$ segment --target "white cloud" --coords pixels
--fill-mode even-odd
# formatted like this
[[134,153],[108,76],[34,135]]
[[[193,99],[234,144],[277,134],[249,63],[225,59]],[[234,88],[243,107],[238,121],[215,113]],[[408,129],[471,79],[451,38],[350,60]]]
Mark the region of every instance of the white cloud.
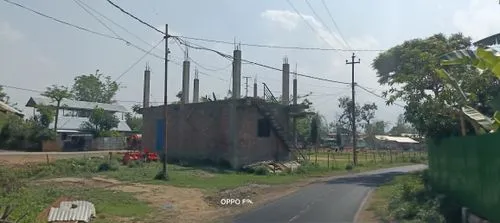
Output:
[[[284,29],[288,31],[293,31],[300,26],[308,26],[306,22],[313,27],[316,33],[316,36],[319,40],[324,42],[331,47],[336,48],[340,48],[344,47],[341,41],[340,36],[336,33],[332,33],[317,20],[313,16],[302,14],[298,14],[290,11],[284,10],[267,10],[261,13],[261,17],[277,23]],[[312,31],[310,27],[306,28]]]
[[478,40],[488,36],[494,34],[498,33],[500,29],[500,6],[497,1],[472,0],[469,5],[467,9],[459,10],[454,13],[453,18],[453,25],[466,35],[468,35],[474,38],[474,40]]
[[8,22],[4,21],[0,21],[0,38],[9,41],[16,41],[20,40],[24,38],[24,35],[19,31],[13,28]]

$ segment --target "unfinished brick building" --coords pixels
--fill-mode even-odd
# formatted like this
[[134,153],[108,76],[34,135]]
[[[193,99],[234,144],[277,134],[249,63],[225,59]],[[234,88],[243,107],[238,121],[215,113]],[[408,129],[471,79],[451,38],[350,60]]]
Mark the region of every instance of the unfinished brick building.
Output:
[[[290,105],[288,97],[284,97],[281,103],[277,101],[264,83],[264,96],[267,100],[257,97],[256,84],[254,84],[254,93],[253,97],[240,98],[241,72],[239,67],[241,63],[241,51],[235,50],[233,66],[233,95],[232,99],[203,102],[198,102],[199,81],[196,74],[194,82],[194,103],[188,103],[189,81],[189,61],[184,61],[183,84],[181,103],[168,105],[167,154],[169,160],[206,161],[229,164],[234,168],[239,168],[244,165],[260,161],[270,160],[285,161],[292,159],[291,151],[295,148],[291,129],[289,124],[292,116],[303,115],[304,106]],[[164,106],[148,107],[147,102],[142,110],[143,118],[143,147],[160,151],[164,150],[165,130]],[[283,71],[284,95],[288,95],[289,65],[285,62]],[[149,93],[149,89],[145,89],[145,95]],[[294,80],[294,89],[296,86],[296,80]],[[145,80],[150,78],[145,76]]]

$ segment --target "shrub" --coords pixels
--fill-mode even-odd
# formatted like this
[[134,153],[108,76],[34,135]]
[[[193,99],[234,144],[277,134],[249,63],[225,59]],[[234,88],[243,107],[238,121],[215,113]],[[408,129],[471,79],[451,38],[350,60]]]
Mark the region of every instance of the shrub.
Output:
[[110,171],[115,171],[119,169],[120,164],[115,160],[111,160],[102,163],[98,166],[98,170],[99,172]]
[[133,168],[140,167],[144,166],[144,162],[138,160],[134,160],[130,162],[129,162],[127,166],[130,168]]
[[348,163],[347,165],[346,163],[345,170],[351,170],[355,167],[350,163]]
[[264,166],[259,166],[255,168],[255,174],[258,175],[268,175],[270,172],[268,168]]

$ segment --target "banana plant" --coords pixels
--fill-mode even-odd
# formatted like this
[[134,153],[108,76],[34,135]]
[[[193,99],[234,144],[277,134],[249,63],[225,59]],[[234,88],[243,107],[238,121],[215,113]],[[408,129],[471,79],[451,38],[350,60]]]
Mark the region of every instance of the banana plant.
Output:
[[[446,54],[441,57],[441,65],[446,66],[463,64],[470,65],[482,70],[490,70],[496,77],[500,79],[500,52],[494,48],[488,47],[478,47],[475,49],[467,49],[454,51]],[[462,106],[461,111],[463,114],[467,116],[478,133],[482,132],[484,131],[478,131],[478,127],[480,127],[488,132],[496,131],[500,125],[500,111],[496,111],[491,119],[468,105],[468,99],[456,80],[444,69],[439,69],[435,71],[443,81],[446,87],[453,89],[460,93]],[[500,94],[495,99],[493,105],[495,109],[500,110]]]

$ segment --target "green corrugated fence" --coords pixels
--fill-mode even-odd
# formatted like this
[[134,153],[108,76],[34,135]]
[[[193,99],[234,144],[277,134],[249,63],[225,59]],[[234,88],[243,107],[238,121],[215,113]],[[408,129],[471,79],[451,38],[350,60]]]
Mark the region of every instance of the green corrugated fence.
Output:
[[493,222],[500,222],[500,133],[495,133],[486,135],[474,136],[460,137],[445,139],[437,143],[428,142],[429,166],[429,170],[432,186],[440,192],[451,197],[462,205],[468,207],[474,213]]

